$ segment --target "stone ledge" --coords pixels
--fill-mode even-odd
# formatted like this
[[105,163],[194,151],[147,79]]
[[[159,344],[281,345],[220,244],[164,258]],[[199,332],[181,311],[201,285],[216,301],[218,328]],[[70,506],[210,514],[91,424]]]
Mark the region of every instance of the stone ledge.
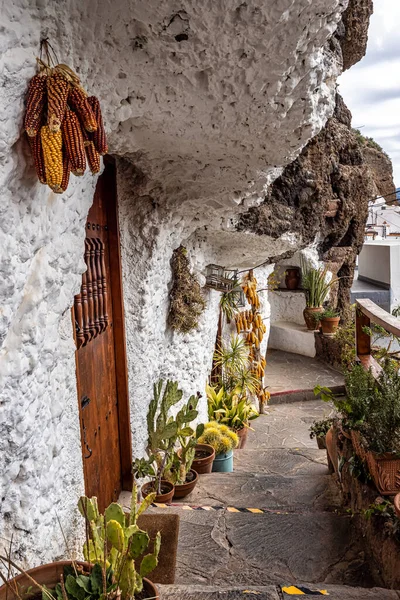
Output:
[[275,321],[271,326],[269,340],[269,348],[271,348],[293,353],[314,358],[316,354],[314,335],[314,331],[308,331],[304,325],[300,325],[296,323],[284,321]]

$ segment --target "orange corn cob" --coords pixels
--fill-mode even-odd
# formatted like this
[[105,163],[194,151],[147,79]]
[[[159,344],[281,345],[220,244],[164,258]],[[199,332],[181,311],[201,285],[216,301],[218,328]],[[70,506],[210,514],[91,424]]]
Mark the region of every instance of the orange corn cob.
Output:
[[92,141],[86,146],[86,153],[89,166],[92,173],[93,174],[99,173],[101,165],[100,156],[95,147]]
[[66,111],[69,83],[60,72],[53,72],[47,79],[48,112],[47,121],[50,131],[54,133],[59,131]]
[[79,87],[74,86],[70,88],[68,96],[68,103],[70,106],[76,113],[85,130],[89,132],[93,132],[97,130],[98,125],[97,124],[96,117],[89,103],[85,92]]
[[39,180],[42,184],[46,184],[46,179],[45,166],[42,147],[41,136],[39,132],[36,136],[32,137],[28,136],[28,139],[30,146],[36,170],[37,175]]
[[41,141],[43,149],[43,153],[46,177],[47,184],[56,192],[60,191],[63,173],[62,139],[61,131],[54,133],[50,131],[49,127],[46,125],[41,128]]
[[65,115],[62,125],[62,134],[65,146],[66,152],[71,162],[71,170],[74,175],[79,176],[83,175],[86,169],[86,157],[83,136],[77,115],[72,110],[68,110]]
[[97,126],[97,130],[93,132],[92,139],[94,143],[96,149],[100,155],[105,155],[108,151],[108,147],[107,142],[102,116],[99,100],[95,96],[91,96],[87,98],[88,102],[91,107],[96,118]]
[[64,152],[63,161],[63,168],[62,181],[60,187],[60,193],[62,193],[66,191],[68,187],[70,177],[71,167],[71,163],[68,156],[67,156],[66,152]]
[[29,137],[34,137],[39,132],[45,106],[46,96],[46,86],[47,76],[43,74],[39,73],[32,78],[29,85],[27,97],[25,117],[24,118],[24,127]]

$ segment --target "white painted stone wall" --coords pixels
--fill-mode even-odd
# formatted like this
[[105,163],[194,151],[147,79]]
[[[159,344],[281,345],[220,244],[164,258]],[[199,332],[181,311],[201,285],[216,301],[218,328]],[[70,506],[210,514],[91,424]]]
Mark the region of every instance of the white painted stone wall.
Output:
[[197,334],[181,337],[166,331],[167,289],[170,281],[169,262],[173,249],[181,243],[186,244],[197,273],[210,261],[245,268],[281,251],[295,250],[300,241],[287,234],[276,240],[233,232],[236,213],[261,200],[263,190],[323,125],[333,109],[335,81],[342,67],[327,45],[348,2],[339,0],[277,0],[273,3],[255,0],[235,6],[227,0],[204,4],[185,0],[178,7],[173,0],[117,0],[111,5],[103,1],[28,2],[19,0],[1,5],[0,104],[0,130],[0,461],[0,536],[8,540],[14,534],[14,552],[26,564],[38,564],[66,554],[56,512],[72,547],[80,541],[82,529],[76,520],[76,501],[83,485],[70,308],[81,281],[84,222],[92,200],[95,180],[89,175],[72,182],[68,192],[58,197],[37,182],[22,134],[23,99],[42,37],[49,37],[60,58],[79,73],[86,88],[101,99],[109,134],[110,152],[132,162],[144,175],[139,177],[119,161],[119,180],[123,266],[134,449],[140,454],[144,440],[141,426],[153,381],[161,376],[178,378],[187,394],[202,387],[210,363],[217,318],[218,294],[211,292],[207,309]]

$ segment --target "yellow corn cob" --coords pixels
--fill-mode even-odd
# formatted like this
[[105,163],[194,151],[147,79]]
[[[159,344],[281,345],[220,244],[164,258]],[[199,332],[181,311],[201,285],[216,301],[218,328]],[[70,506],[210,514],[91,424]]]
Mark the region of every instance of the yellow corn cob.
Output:
[[86,157],[83,136],[77,115],[72,110],[67,110],[62,126],[62,134],[67,154],[71,162],[71,170],[74,175],[79,176],[84,174],[86,167]]
[[259,350],[260,345],[258,339],[256,339],[254,343],[254,344],[257,350],[258,348]]
[[62,137],[61,131],[54,133],[50,131],[48,126],[46,125],[41,128],[41,138],[45,168],[46,178],[47,184],[56,192],[60,192],[63,173]]
[[47,122],[50,132],[54,133],[59,131],[64,117],[67,105],[67,99],[69,87],[69,83],[61,73],[57,72],[54,72],[47,77],[47,87],[48,107]]
[[258,332],[258,339],[260,343],[261,343],[261,342],[263,338],[263,333],[261,329],[259,329]]
[[47,76],[42,73],[39,73],[32,78],[29,85],[27,97],[25,117],[24,118],[24,127],[29,137],[34,137],[39,132],[45,107],[46,93],[46,86]]

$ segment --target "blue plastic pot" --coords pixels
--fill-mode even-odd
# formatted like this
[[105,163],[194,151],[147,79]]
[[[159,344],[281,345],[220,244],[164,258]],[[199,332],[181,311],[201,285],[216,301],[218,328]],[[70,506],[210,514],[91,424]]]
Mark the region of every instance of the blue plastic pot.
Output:
[[213,463],[212,472],[233,472],[233,450],[230,450],[229,452],[216,455]]

